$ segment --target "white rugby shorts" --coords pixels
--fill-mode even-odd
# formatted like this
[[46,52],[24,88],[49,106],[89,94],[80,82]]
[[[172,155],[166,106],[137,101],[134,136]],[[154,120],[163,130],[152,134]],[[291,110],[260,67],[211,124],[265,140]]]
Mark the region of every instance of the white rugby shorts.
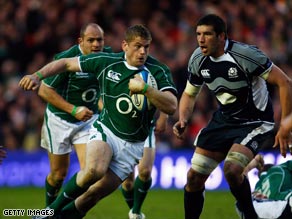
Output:
[[[133,172],[134,167],[138,164],[139,160],[142,158],[145,141],[139,142],[129,142],[122,139],[113,134],[111,130],[109,129],[103,124],[98,121],[98,123],[102,130],[100,133],[94,126],[90,130],[90,138],[89,142],[98,140],[99,141],[105,141],[109,146],[112,150],[113,154],[109,167],[122,181],[126,179],[129,175],[129,174]],[[102,137],[107,136],[104,138]]]
[[46,112],[48,120],[44,120],[42,127],[41,136],[41,147],[47,149],[50,153],[55,154],[60,154],[58,155],[70,153],[74,144],[86,144],[89,138],[89,130],[94,122],[98,118],[98,114],[96,114],[89,120],[85,122],[80,121],[76,123],[71,123],[64,120],[52,113],[50,110],[46,109]]

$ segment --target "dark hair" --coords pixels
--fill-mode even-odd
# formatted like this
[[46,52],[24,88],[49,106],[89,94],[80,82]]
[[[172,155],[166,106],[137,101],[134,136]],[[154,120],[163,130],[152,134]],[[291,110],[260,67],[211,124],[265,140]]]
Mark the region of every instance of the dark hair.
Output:
[[209,14],[205,16],[201,18],[200,18],[196,26],[204,25],[208,25],[213,26],[215,32],[217,36],[222,33],[226,34],[225,35],[225,40],[227,37],[227,28],[226,24],[222,18],[217,15],[213,14]]
[[263,172],[267,172],[270,168],[274,166],[273,164],[265,164],[262,169],[258,171],[258,176],[260,176]]
[[140,37],[143,39],[150,40],[152,40],[152,37],[150,32],[144,25],[140,24],[136,25],[134,25],[129,27],[125,33],[125,41],[129,43],[130,42],[134,40],[135,38]]

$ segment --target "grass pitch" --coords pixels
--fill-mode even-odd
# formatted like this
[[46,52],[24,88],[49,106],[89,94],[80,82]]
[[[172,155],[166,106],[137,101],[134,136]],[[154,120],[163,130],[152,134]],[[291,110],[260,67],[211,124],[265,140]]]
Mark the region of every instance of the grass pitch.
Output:
[[[153,189],[150,190],[142,208],[143,213],[145,213],[147,219],[184,219],[183,204],[183,190],[159,190]],[[25,219],[31,217],[25,216],[20,216],[16,217],[12,216],[3,216],[3,209],[40,209],[44,207],[44,188],[24,188],[0,188],[0,218],[2,219],[6,218],[13,219]],[[207,191],[206,194],[205,203],[201,219],[237,219],[238,217],[235,211],[234,204],[234,199],[229,191]],[[99,202],[96,206],[89,211],[85,218],[86,219],[128,219],[128,208],[119,189],[112,194]]]

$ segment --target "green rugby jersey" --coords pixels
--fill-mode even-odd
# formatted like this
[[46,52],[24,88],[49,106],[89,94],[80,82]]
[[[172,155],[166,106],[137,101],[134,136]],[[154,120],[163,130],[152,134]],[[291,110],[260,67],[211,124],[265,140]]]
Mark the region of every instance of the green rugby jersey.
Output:
[[[144,141],[148,135],[151,121],[153,119],[156,109],[141,111],[137,110],[133,104],[129,92],[128,85],[130,78],[132,78],[143,69],[151,73],[155,77],[157,84],[159,90],[163,91],[168,90],[172,92],[176,95],[177,93],[169,68],[152,57],[148,55],[145,65],[140,68],[129,66],[124,59],[126,53],[123,52],[119,53],[105,53],[91,54],[87,56],[80,56],[79,60],[81,68],[83,72],[92,72],[97,78],[99,82],[102,100],[103,100],[104,107],[98,119],[105,125],[117,136],[127,141],[133,142]],[[93,124],[97,127],[97,123]]]
[[290,196],[291,198],[292,196],[292,160],[290,160],[286,162],[279,165],[276,165],[270,168],[267,172],[263,172],[260,176],[259,180],[256,184],[255,187],[255,191],[257,191],[265,195],[268,199],[275,200],[288,200]]
[[[90,109],[96,114],[98,110],[98,105],[97,105],[100,94],[98,82],[95,75],[84,72],[77,72],[73,73],[69,72],[63,72],[63,73],[53,76],[47,78],[42,81],[47,85],[52,88],[68,102],[77,106],[85,106]],[[49,110],[57,116],[67,121],[72,123],[79,122],[76,118],[69,114],[48,103],[47,106]],[[58,59],[65,58],[74,57],[82,55],[82,53],[79,45],[74,45],[74,46],[65,51],[55,55],[54,59]],[[110,47],[105,47],[103,51],[106,52],[110,52],[112,51]]]

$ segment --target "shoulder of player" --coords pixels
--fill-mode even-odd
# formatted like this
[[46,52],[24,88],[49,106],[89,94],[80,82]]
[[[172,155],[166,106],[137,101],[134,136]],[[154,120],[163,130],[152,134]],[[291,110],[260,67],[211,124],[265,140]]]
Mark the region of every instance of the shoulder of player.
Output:
[[169,67],[165,64],[161,62],[154,57],[150,55],[149,54],[146,60],[145,65],[148,66],[160,69],[163,69],[163,71],[170,71]]
[[86,55],[82,55],[81,54],[80,59],[83,63],[84,61],[86,62],[91,60],[94,61],[100,60],[99,62],[101,61],[105,63],[111,63],[119,61],[123,61],[124,59],[123,52],[117,53],[99,52],[97,53],[93,53]]
[[199,63],[200,63],[207,57],[203,55],[199,46],[198,49],[197,47],[191,55],[189,59],[188,66],[199,65]]
[[259,52],[262,53],[260,49],[255,45],[252,45],[236,41],[232,40],[230,40],[229,43],[227,50],[227,52],[233,55],[233,56],[242,57],[254,57],[258,51]]
[[113,51],[111,47],[109,46],[104,46],[103,50],[101,51],[103,52],[112,53]]
[[58,59],[65,58],[73,57],[77,56],[81,54],[81,52],[78,46],[79,45],[75,45],[66,50],[56,54],[54,57],[54,59]]

